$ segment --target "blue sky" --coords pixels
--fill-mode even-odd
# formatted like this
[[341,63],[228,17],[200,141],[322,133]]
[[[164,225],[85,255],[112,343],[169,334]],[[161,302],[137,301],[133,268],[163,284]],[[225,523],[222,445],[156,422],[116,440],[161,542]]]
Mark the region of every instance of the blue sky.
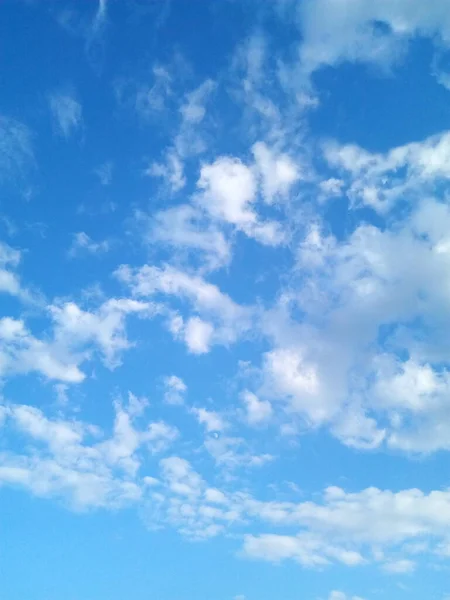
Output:
[[448,600],[450,555],[450,371],[450,212],[447,186],[450,175],[450,14],[445,0],[303,0],[143,1],[56,2],[7,0],[1,5],[0,34],[0,303],[0,596],[9,600],[145,600],[423,600]]

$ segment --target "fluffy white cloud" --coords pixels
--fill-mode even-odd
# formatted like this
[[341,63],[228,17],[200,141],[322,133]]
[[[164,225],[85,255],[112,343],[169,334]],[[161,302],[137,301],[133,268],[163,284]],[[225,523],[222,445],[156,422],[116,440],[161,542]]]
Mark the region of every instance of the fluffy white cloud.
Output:
[[[247,235],[256,239],[264,245],[275,246],[283,242],[285,237],[280,225],[274,221],[261,221],[253,207],[257,199],[257,181],[254,171],[237,158],[219,157],[214,163],[203,165],[197,185],[201,191],[195,198],[197,203],[215,219],[233,225]],[[280,176],[276,174],[269,191],[273,191],[273,186],[280,188]]]
[[450,321],[447,280],[449,276],[448,230],[450,219],[447,204],[436,200],[422,199],[408,212],[401,212],[392,221],[391,228],[382,229],[368,224],[361,224],[345,239],[341,241],[321,230],[320,221],[308,227],[298,251],[298,264],[285,291],[280,296],[276,307],[264,315],[262,327],[273,343],[273,348],[264,354],[262,364],[263,382],[257,394],[262,398],[278,398],[283,404],[274,404],[310,426],[327,425],[334,435],[350,446],[368,449],[384,444],[409,452],[430,452],[448,447],[447,409],[449,348],[443,332]]
[[214,332],[214,328],[212,324],[197,317],[193,317],[188,319],[184,327],[182,334],[187,347],[194,354],[204,354],[209,352],[211,347],[211,342]]
[[50,108],[57,128],[62,135],[67,138],[78,129],[79,129],[82,124],[82,106],[70,91],[60,91],[50,95],[49,100]]

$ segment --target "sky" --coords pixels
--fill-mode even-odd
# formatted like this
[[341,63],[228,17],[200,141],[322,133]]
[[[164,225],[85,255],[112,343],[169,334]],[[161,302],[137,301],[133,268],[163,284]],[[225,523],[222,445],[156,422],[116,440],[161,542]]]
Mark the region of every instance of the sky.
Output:
[[367,600],[450,600],[450,341],[450,14],[447,0],[53,0],[3,0],[0,9],[0,595],[7,600]]

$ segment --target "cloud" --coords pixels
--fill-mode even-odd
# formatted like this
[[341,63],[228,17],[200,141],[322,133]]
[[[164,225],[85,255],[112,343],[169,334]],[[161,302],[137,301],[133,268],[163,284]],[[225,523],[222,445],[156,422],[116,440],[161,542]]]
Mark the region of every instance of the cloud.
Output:
[[328,597],[328,600],[365,600],[359,596],[349,596],[343,592],[334,590],[335,591],[331,591]]
[[127,315],[134,315],[147,318],[157,313],[158,307],[152,304],[129,299],[110,299],[103,303],[96,312],[85,311],[73,302],[50,306],[49,310],[54,326],[54,345],[60,351],[72,353],[80,353],[78,357],[88,358],[86,353],[92,343],[100,349],[105,365],[112,369],[121,363],[120,355],[132,346],[126,336],[125,327],[125,319]]
[[141,119],[145,122],[150,121],[165,112],[171,100],[173,93],[173,79],[168,69],[160,64],[153,65],[151,73],[151,83],[140,82],[130,79],[122,79],[118,81],[115,86],[116,97],[119,105],[132,109],[137,115]]
[[208,433],[215,432],[222,432],[229,426],[219,414],[213,411],[210,411],[204,408],[192,408],[192,412],[197,418],[199,423],[203,425]]
[[287,559],[292,559],[307,567],[322,567],[333,561],[349,566],[355,566],[362,563],[363,559],[359,553],[338,547],[326,542],[322,539],[306,534],[295,537],[270,534],[265,534],[257,537],[249,535],[245,537],[243,551],[246,556],[277,563]]
[[184,403],[184,397],[188,388],[182,379],[175,375],[171,375],[164,378],[164,384],[165,390],[164,395],[164,399],[166,403],[174,405],[180,405]]
[[258,142],[253,146],[252,150],[261,179],[262,193],[265,201],[270,204],[274,202],[277,198],[285,198],[289,193],[291,188],[300,177],[299,171],[293,160],[288,155],[284,154],[277,155],[262,142]]
[[182,333],[185,342],[190,352],[194,354],[200,354],[209,353],[211,346],[211,341],[214,332],[214,328],[212,324],[203,320],[198,317],[191,317],[186,323]]
[[123,264],[116,272],[117,278],[130,287],[133,296],[140,298],[148,298],[158,295],[171,297],[188,303],[197,314],[188,317],[186,321],[177,312],[170,322],[169,328],[176,337],[184,339],[190,351],[199,354],[208,352],[212,344],[231,344],[250,329],[252,320],[252,308],[239,306],[227,295],[222,293],[217,286],[209,283],[199,276],[189,274],[167,265],[162,268],[146,265],[137,269],[133,269]]
[[[251,535],[245,538],[243,551],[248,556],[276,562],[290,558],[308,566],[320,566],[336,561],[352,566],[372,559],[361,551],[368,545],[389,551],[408,553],[407,542],[448,535],[448,529],[443,523],[447,518],[449,499],[448,491],[441,492],[437,491],[427,494],[415,489],[394,492],[372,488],[355,493],[347,493],[340,488],[332,487],[325,490],[324,504],[306,502],[295,505],[289,503],[261,504],[253,500],[247,499],[247,510],[274,524],[285,525],[295,523],[302,525],[303,531],[296,536],[275,534]],[[384,569],[390,564],[394,565],[400,560],[398,569],[410,570],[414,566],[408,558],[397,558],[386,561],[383,553],[380,557]],[[439,505],[440,514],[435,513]]]
[[253,393],[247,390],[242,393],[242,400],[246,409],[246,419],[249,425],[259,425],[269,420],[273,414],[272,405],[266,400],[262,401]]
[[275,246],[283,242],[284,234],[279,224],[274,221],[260,221],[252,206],[256,200],[257,182],[253,171],[238,159],[227,157],[219,157],[214,163],[202,166],[198,183],[199,192],[195,198],[197,203],[215,219],[233,225],[250,237],[254,238],[264,245]]
[[4,293],[16,297],[24,302],[33,303],[38,303],[38,299],[37,295],[24,288],[18,275],[12,271],[18,267],[22,257],[22,253],[18,250],[14,249],[7,244],[0,241],[0,293]]
[[167,182],[169,187],[173,192],[177,192],[183,188],[186,184],[186,178],[184,174],[184,169],[183,164],[180,158],[173,150],[169,150],[167,154],[165,163],[153,162],[145,172],[146,175],[154,177],[161,178]]
[[[186,258],[187,262],[199,263],[200,267],[212,270],[226,266],[231,261],[231,243],[217,225],[206,219],[202,213],[190,205],[182,204],[156,213],[149,218],[144,217],[145,229],[145,240],[153,244],[169,248],[182,258]],[[142,222],[143,215],[139,215],[138,219]]]
[[92,25],[92,32],[95,36],[98,32],[104,25],[106,21],[107,17],[107,10],[108,0],[98,0],[98,7]]
[[186,102],[180,108],[180,112],[185,122],[193,124],[197,124],[202,121],[206,113],[205,104],[206,101],[215,88],[215,83],[211,80],[208,79],[197,88],[186,95]]
[[386,0],[375,3],[368,3],[363,0],[347,1],[338,5],[332,0],[310,0],[300,6],[299,22],[303,40],[299,50],[300,56],[300,68],[304,73],[309,74],[323,66],[335,66],[344,61],[369,63],[387,66],[401,58],[408,43],[417,36],[434,39],[437,49],[441,45],[447,47],[450,42],[450,23],[445,1],[437,0],[427,11],[420,0],[403,0],[393,3]]
[[79,383],[84,379],[84,375],[78,367],[77,357],[61,355],[50,343],[42,341],[33,336],[22,321],[7,317],[3,317],[0,321],[0,377],[9,377],[19,374],[24,374],[35,371],[50,379],[73,383]]
[[410,573],[415,570],[415,565],[414,561],[407,559],[402,559],[400,560],[393,560],[388,562],[383,565],[383,568],[386,572],[394,574],[399,574]]
[[82,126],[82,106],[71,92],[67,91],[53,92],[49,98],[50,109],[57,129],[62,136],[68,138]]
[[0,182],[4,182],[10,180],[20,179],[33,162],[32,136],[30,130],[24,124],[0,114]]
[[97,427],[74,420],[46,417],[40,409],[28,405],[7,404],[3,406],[7,425],[26,437],[27,443],[20,453],[2,452],[2,464],[0,468],[0,485],[9,485],[26,489],[37,497],[54,497],[62,500],[75,510],[85,510],[91,508],[117,508],[136,503],[141,500],[143,493],[143,484],[137,476],[141,461],[138,451],[145,449],[151,453],[161,453],[176,439],[178,431],[162,422],[150,423],[146,429],[137,429],[133,423],[135,416],[128,406],[116,401],[114,405],[116,415],[112,436],[105,440],[97,441],[103,432]]
[[95,173],[98,177],[102,186],[108,186],[112,183],[113,169],[113,162],[108,161],[100,165],[96,170],[95,168]]
[[394,148],[383,154],[370,153],[356,145],[341,145],[331,142],[324,145],[324,156],[330,166],[344,177],[340,187],[355,206],[366,205],[381,213],[391,210],[407,194],[410,200],[420,198],[434,190],[437,183],[447,181],[450,175],[449,163],[450,151],[450,133],[446,131],[430,137],[420,142],[414,142]]
[[84,232],[78,232],[74,234],[72,244],[69,250],[69,256],[74,257],[83,252],[96,255],[106,253],[110,248],[110,243],[106,240],[99,242],[95,242]]

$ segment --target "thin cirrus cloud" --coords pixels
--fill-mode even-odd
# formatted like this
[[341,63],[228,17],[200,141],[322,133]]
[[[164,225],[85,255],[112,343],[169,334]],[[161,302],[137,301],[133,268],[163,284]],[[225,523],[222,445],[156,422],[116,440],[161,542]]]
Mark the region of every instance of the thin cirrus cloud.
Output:
[[82,113],[82,106],[71,91],[58,91],[51,94],[49,98],[49,104],[55,127],[59,134],[66,138],[68,138],[79,130],[83,124]]

